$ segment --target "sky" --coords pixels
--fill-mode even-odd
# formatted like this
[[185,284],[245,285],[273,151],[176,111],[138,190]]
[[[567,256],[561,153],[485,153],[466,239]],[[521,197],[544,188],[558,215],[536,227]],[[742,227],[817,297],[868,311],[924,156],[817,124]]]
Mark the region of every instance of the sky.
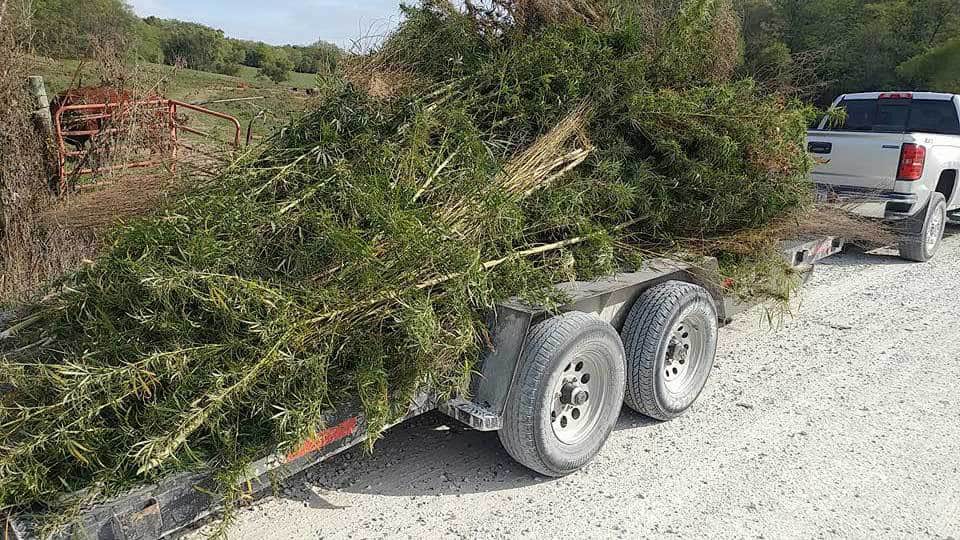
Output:
[[201,23],[224,31],[227,36],[276,44],[309,44],[321,39],[348,48],[360,37],[382,35],[394,27],[399,20],[399,0],[127,0],[141,17],[154,16]]

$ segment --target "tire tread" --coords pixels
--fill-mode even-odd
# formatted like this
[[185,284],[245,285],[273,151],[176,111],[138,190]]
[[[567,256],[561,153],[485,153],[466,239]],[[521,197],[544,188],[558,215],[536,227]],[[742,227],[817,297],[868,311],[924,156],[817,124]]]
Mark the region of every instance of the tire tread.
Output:
[[641,392],[640,388],[648,388],[655,383],[654,365],[658,354],[659,336],[666,332],[671,312],[663,307],[679,303],[685,295],[695,291],[695,286],[687,283],[679,282],[668,282],[647,290],[641,295],[627,319],[622,333],[624,340],[626,358],[635,360],[640,366],[627,366],[626,376],[627,382],[624,402],[634,411],[656,419],[666,420],[665,413],[657,403],[655,397]]
[[[535,434],[537,422],[537,406],[538,392],[550,375],[548,370],[552,361],[552,353],[560,348],[563,343],[579,334],[601,325],[609,325],[597,317],[579,312],[571,312],[542,321],[531,329],[525,349],[521,356],[518,379],[507,402],[503,427],[498,433],[503,446],[516,461],[537,472],[552,477],[562,476],[571,472],[555,470],[544,461],[538,449]],[[581,466],[594,456],[587,456],[582,461]]]
[[923,263],[931,260],[934,254],[927,253],[925,238],[925,231],[930,217],[935,208],[941,204],[946,205],[946,199],[941,193],[936,192],[931,195],[930,201],[925,209],[909,220],[907,231],[899,240],[900,257],[906,260]]

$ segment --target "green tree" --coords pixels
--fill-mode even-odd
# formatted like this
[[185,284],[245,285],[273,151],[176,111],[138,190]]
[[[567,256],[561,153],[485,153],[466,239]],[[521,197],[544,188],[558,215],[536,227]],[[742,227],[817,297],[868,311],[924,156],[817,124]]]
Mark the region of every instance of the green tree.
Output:
[[809,59],[809,73],[801,73],[806,84],[815,83],[820,88],[813,97],[821,105],[827,104],[839,93],[900,88],[913,88],[924,76],[915,74],[912,65],[897,69],[907,62],[943,47],[948,40],[960,35],[960,0],[737,0],[742,20],[744,43],[744,71],[761,79],[776,79],[776,74],[793,71],[797,77],[796,57]]
[[245,54],[244,64],[251,67],[260,68],[265,60],[272,54],[272,47],[262,42],[251,43],[246,49]]
[[169,33],[163,41],[164,61],[169,64],[182,63],[191,69],[204,70],[213,70],[222,60],[224,36],[222,32],[199,24],[173,21]]
[[85,0],[81,2],[65,0],[34,0],[27,6],[32,7],[34,15],[32,25],[35,32],[32,45],[41,54],[59,58],[80,58],[89,54],[94,44],[109,45],[121,50],[128,50],[135,40],[134,27],[139,20],[128,5],[121,0]]
[[899,65],[898,72],[903,78],[912,82],[914,86],[931,90],[956,93],[960,93],[960,36],[947,42],[941,46],[927,51]]
[[344,53],[340,48],[333,44],[322,41],[319,41],[307,47],[298,47],[301,54],[300,58],[300,62],[295,65],[295,71],[303,73],[312,73],[327,74],[332,73],[336,70],[340,60]]
[[245,58],[246,49],[241,43],[227,40],[221,44],[222,52],[222,56],[220,61],[217,65],[215,69],[218,73],[234,76],[238,75],[242,64]]
[[741,20],[741,31],[743,43],[743,62],[741,69],[744,75],[752,77],[762,82],[771,83],[780,88],[793,85],[796,69],[790,48],[784,41],[783,33],[784,21],[772,0],[740,0],[734,4]]
[[162,26],[158,24],[160,20],[150,16],[149,18],[138,21],[135,26],[136,42],[135,51],[138,58],[144,61],[154,63],[162,63],[164,59],[163,43],[164,33]]
[[290,59],[281,51],[279,52],[273,52],[261,61],[259,76],[265,77],[276,83],[280,83],[289,80],[293,65]]

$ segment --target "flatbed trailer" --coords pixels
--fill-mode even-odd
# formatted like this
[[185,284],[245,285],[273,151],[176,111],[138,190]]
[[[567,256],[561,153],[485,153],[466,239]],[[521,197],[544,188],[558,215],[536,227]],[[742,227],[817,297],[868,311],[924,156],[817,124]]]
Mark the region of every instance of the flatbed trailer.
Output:
[[[503,302],[492,312],[489,321],[491,345],[478,366],[470,397],[442,401],[428,391],[418,395],[409,405],[406,416],[396,424],[436,409],[479,431],[497,431],[509,453],[522,464],[547,476],[563,476],[580,468],[602,448],[610,429],[600,426],[604,419],[616,420],[623,402],[644,414],[663,420],[681,415],[698,397],[714,360],[716,330],[729,322],[736,313],[754,306],[726,297],[716,277],[716,269],[670,260],[652,260],[639,270],[596,281],[567,283],[558,286],[570,300],[558,312],[516,301]],[[211,472],[181,473],[86,508],[72,524],[55,538],[87,538],[101,540],[139,540],[175,537],[220,510],[221,504]],[[253,500],[271,493],[276,482],[306,470],[364,441],[368,436],[366,419],[358,402],[330,411],[318,436],[291,452],[270,454],[250,466],[244,488]],[[795,268],[808,273],[816,263],[843,250],[843,240],[831,236],[783,243],[783,257]],[[672,383],[666,379],[688,367],[693,371],[696,346],[696,332],[702,333],[703,358],[698,371],[705,373],[692,387],[661,402],[640,391]],[[3,540],[25,540],[37,538],[36,520],[28,514],[4,516],[0,523]],[[650,331],[660,313],[696,313],[704,310],[716,319],[697,331],[683,319],[665,327],[670,335]],[[624,367],[619,388],[615,377],[590,369],[603,366],[595,359],[612,334],[615,338],[613,360]],[[632,358],[630,354],[645,351],[643,338],[663,345],[656,354]],[[558,342],[560,359],[554,374],[543,360]],[[575,350],[563,347],[563,333],[573,329]],[[605,395],[597,381],[622,392],[599,401]],[[539,398],[545,405],[542,417],[531,413]],[[688,297],[688,305],[668,306],[665,301]],[[577,324],[586,324],[585,334],[576,335]],[[708,339],[713,332],[713,349]]]

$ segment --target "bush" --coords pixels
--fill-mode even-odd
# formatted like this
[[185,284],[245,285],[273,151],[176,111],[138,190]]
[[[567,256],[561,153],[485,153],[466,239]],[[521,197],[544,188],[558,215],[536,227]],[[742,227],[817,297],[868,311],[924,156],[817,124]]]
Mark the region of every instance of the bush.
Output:
[[[129,6],[121,0],[85,0],[81,2],[58,0],[12,0],[10,10],[33,10],[32,26],[36,32],[31,41],[35,49],[42,54],[58,58],[82,58],[90,53],[93,42],[109,45],[122,50],[133,47],[136,41],[134,32],[138,19]],[[23,7],[13,7],[20,2],[25,2]]]
[[273,54],[261,61],[260,67],[259,76],[267,78],[278,84],[289,80],[293,64],[285,54]]
[[928,51],[905,62],[898,67],[898,73],[906,79],[911,81],[918,87],[929,90],[956,93],[960,93],[960,37],[947,42],[942,46]]
[[199,24],[172,21],[163,40],[164,61],[168,64],[184,63],[190,69],[206,71],[215,71],[218,66],[223,64],[224,57],[230,47],[225,40],[222,32]]
[[251,67],[260,68],[265,60],[273,54],[272,47],[262,42],[256,43],[248,43],[245,49],[245,56],[243,62],[243,64]]

